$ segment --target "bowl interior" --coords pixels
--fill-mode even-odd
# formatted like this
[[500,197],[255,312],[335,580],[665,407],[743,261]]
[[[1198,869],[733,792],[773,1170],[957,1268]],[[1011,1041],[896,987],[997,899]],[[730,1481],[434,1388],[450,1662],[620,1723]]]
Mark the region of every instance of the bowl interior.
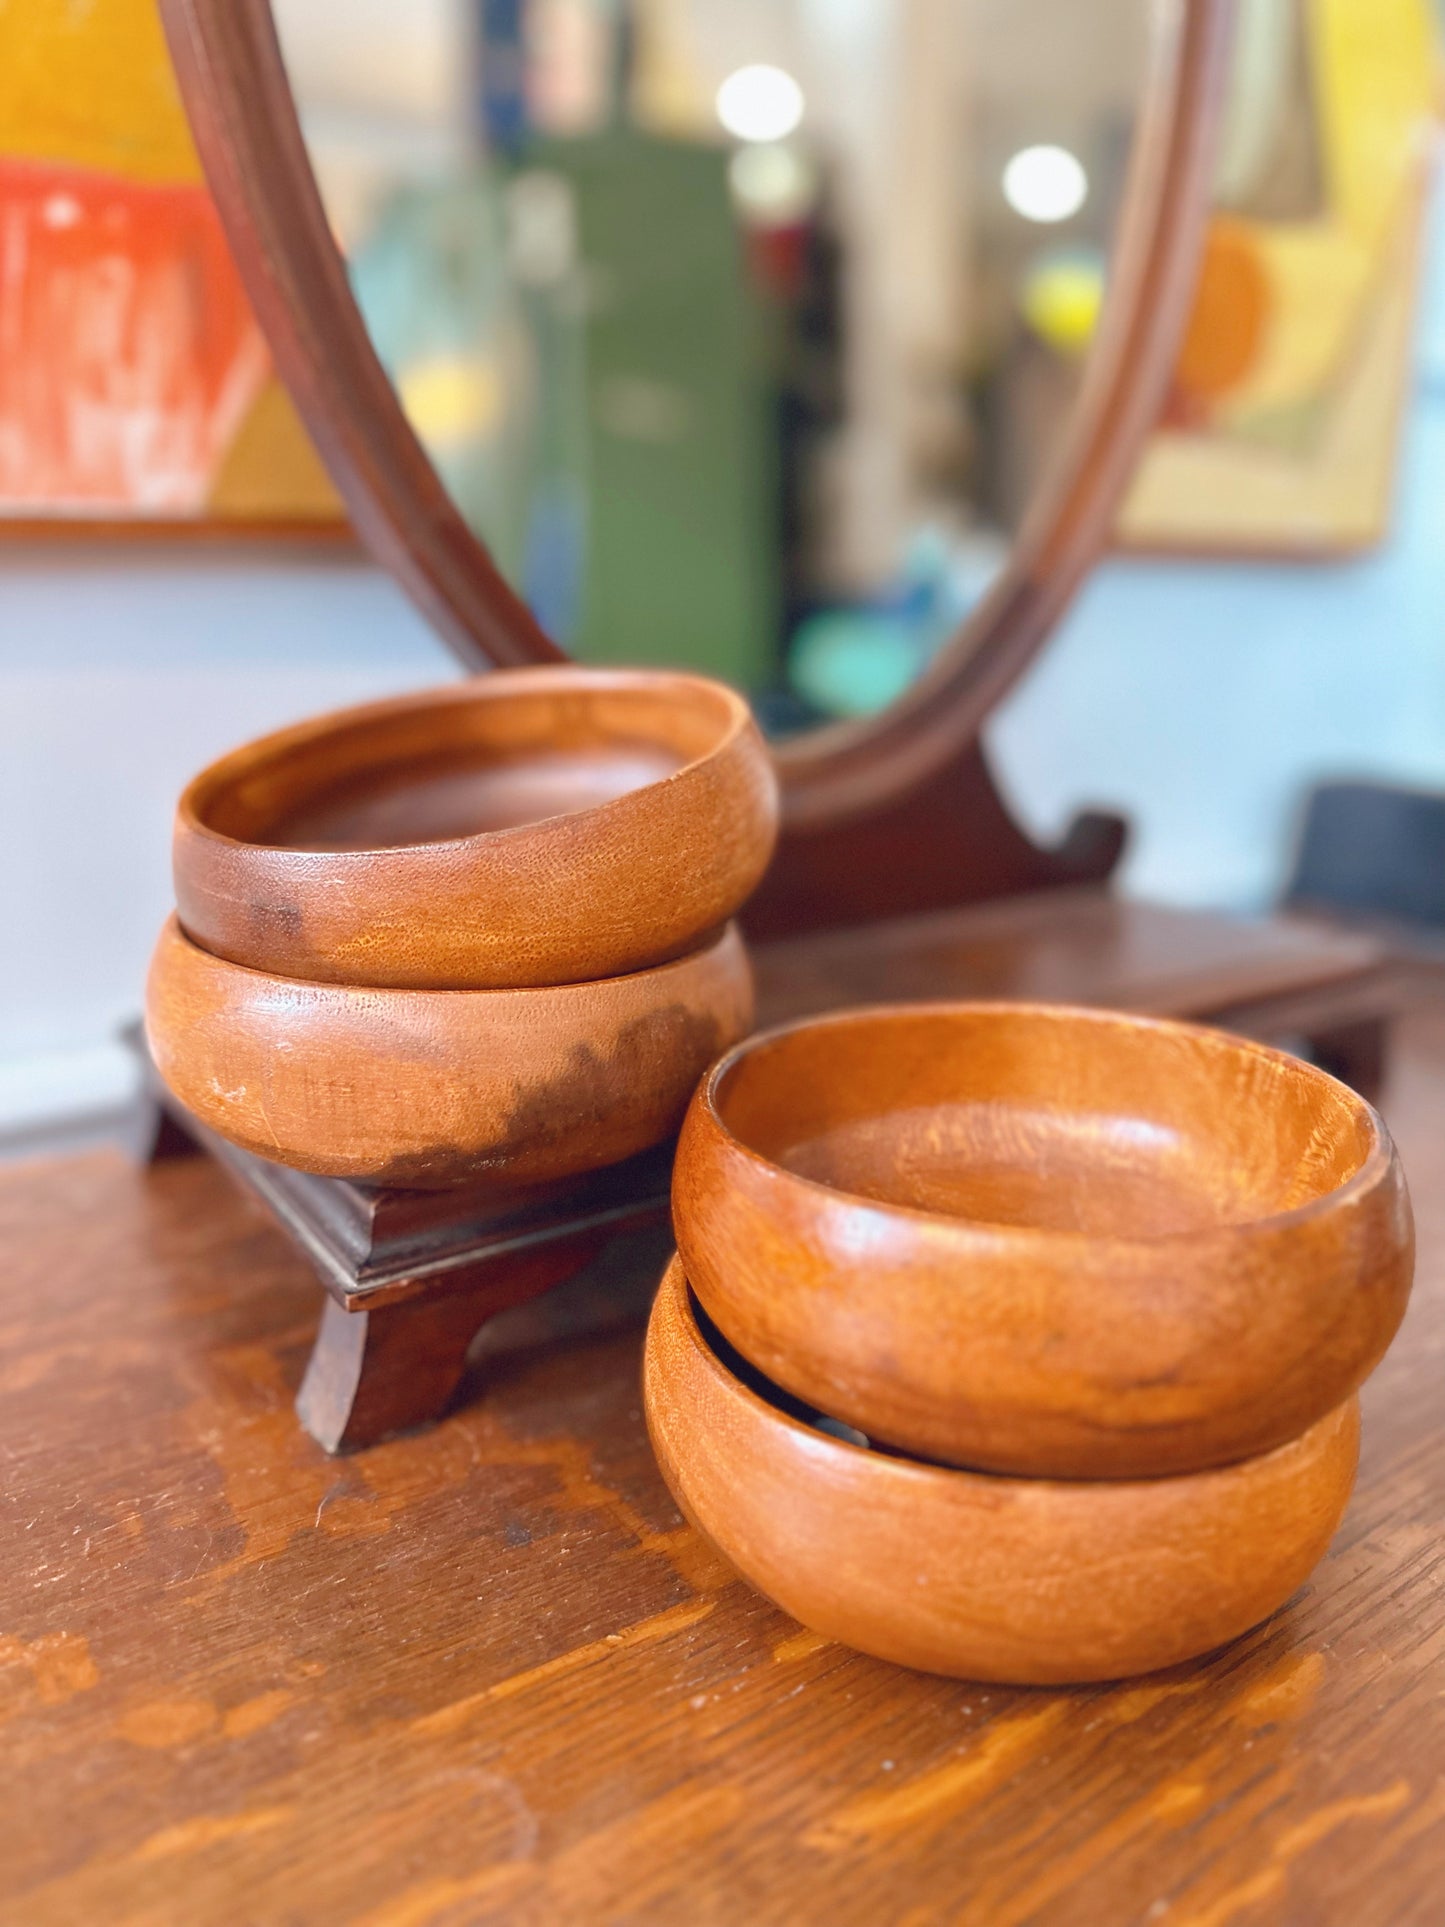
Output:
[[1146,1239],[1249,1222],[1302,1206],[1335,1190],[1362,1167],[1377,1139],[1371,1113],[1363,1101],[1307,1065],[1222,1035],[1097,1013],[983,1007],[870,1013],[784,1032],[745,1048],[721,1073],[712,1090],[716,1112],[735,1139],[801,1177],[864,1198],[976,1222]]
[[347,719],[227,760],[192,789],[192,807],[203,826],[236,840],[280,848],[336,851],[404,847],[516,827],[597,806],[668,777],[717,746],[736,718],[726,693],[688,680],[660,678],[659,683],[587,688],[570,683],[558,672],[556,688],[450,696]]

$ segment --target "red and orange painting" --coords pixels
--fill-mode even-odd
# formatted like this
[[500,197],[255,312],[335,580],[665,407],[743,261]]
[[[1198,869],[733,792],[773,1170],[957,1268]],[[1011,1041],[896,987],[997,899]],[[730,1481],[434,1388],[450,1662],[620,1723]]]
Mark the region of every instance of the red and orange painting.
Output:
[[69,519],[82,523],[324,528],[343,524],[339,501],[276,377],[197,165],[153,0],[9,0],[0,6],[0,525]]

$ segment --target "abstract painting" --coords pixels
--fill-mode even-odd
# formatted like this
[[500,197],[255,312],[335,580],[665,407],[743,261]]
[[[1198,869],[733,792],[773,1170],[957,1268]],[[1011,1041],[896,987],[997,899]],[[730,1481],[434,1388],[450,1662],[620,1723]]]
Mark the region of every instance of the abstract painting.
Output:
[[0,532],[22,526],[331,531],[345,528],[342,507],[276,375],[231,258],[191,142],[153,0],[0,0]]
[[1165,417],[1146,451],[1118,524],[1123,545],[1228,554],[1336,555],[1370,547],[1386,532],[1411,352],[1439,66],[1430,0],[1250,0],[1242,6],[1212,214],[1195,300]]

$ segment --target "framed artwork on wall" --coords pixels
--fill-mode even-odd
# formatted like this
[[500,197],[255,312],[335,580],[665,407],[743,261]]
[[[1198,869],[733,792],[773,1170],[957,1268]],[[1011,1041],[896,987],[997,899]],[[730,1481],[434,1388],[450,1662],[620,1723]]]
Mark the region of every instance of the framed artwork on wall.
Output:
[[1430,0],[1256,0],[1241,12],[1214,201],[1193,310],[1162,423],[1147,448],[1116,527],[1124,547],[1241,555],[1330,556],[1368,549],[1386,533],[1410,360],[1429,178],[1428,138],[1438,99],[1438,52]]
[[194,153],[154,0],[90,0],[83,6],[48,0],[10,0],[0,7],[0,534],[76,532],[347,535],[345,512],[273,368]]

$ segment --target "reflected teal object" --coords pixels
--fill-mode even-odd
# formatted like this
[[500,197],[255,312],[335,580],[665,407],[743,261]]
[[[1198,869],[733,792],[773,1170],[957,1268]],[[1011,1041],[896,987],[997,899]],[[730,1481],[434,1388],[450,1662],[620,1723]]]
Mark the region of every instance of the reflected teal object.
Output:
[[796,694],[827,715],[844,719],[873,715],[902,696],[987,591],[1002,563],[1004,550],[1000,542],[978,538],[952,544],[937,530],[927,526],[912,538],[898,582],[873,602],[826,610],[807,617],[796,627],[788,661],[788,680]]
[[925,658],[915,625],[903,617],[864,608],[832,611],[807,618],[797,628],[790,658],[790,680],[797,693],[828,715],[839,717],[868,716],[888,706],[912,684]]

